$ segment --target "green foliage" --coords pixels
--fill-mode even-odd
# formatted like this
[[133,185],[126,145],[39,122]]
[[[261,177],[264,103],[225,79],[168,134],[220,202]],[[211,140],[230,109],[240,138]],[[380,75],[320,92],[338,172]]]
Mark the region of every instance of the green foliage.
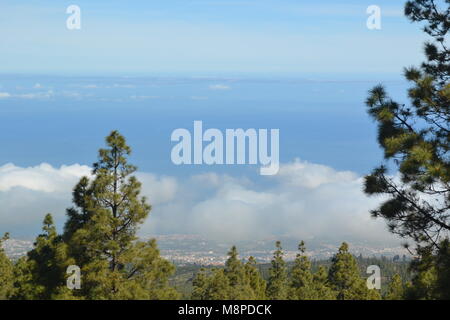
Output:
[[302,241],[299,245],[299,251],[292,267],[290,278],[291,278],[289,299],[298,300],[334,300],[336,297],[336,293],[329,287],[326,270],[322,265],[314,275],[311,269],[312,265],[306,253],[305,243]]
[[28,263],[28,257],[22,257],[15,263],[13,271],[14,277],[14,293],[10,299],[17,300],[31,300],[36,299],[42,291],[44,291],[42,287],[36,285],[33,280],[33,276],[30,263]]
[[297,300],[308,300],[316,298],[313,286],[313,275],[311,271],[311,264],[308,258],[305,253],[306,249],[303,240],[299,245],[299,253],[296,258],[293,267],[291,271],[291,278],[290,291],[289,298]]
[[332,289],[330,284],[328,280],[328,274],[326,269],[324,266],[320,266],[318,270],[314,274],[313,282],[314,300],[336,300],[337,295],[335,291]]
[[68,243],[70,253],[81,268],[83,276],[83,283],[82,290],[78,294],[88,299],[164,299],[177,298],[178,294],[168,284],[168,278],[174,271],[174,267],[161,257],[155,241],[143,242],[137,240],[136,233],[139,227],[148,215],[151,209],[145,198],[140,196],[141,184],[132,174],[136,171],[136,167],[128,163],[128,157],[131,153],[131,149],[126,143],[125,138],[115,130],[106,138],[107,148],[99,150],[99,160],[94,164],[93,175],[91,182],[87,177],[83,177],[74,189],[73,200],[75,207],[68,210],[68,219],[63,237]]
[[13,293],[13,266],[11,262],[4,252],[2,245],[4,241],[5,241],[9,238],[9,234],[5,234],[0,240],[0,300],[5,300],[9,298]]
[[[399,294],[399,290],[394,289],[398,279],[401,284],[410,279],[407,262],[397,257],[393,260],[385,258],[356,258],[349,253],[346,244],[342,245],[338,253],[332,260],[310,261],[307,257],[303,241],[299,247],[299,254],[294,262],[284,263],[284,267],[286,271],[286,296],[282,299],[303,300],[332,300],[341,299],[374,300],[381,299],[381,294],[376,290],[368,290],[364,276],[368,265],[378,265],[382,270],[382,278],[391,279],[389,283],[382,283],[382,290],[386,299],[393,299],[393,293]],[[258,299],[273,299],[264,294],[265,284],[270,282],[270,277],[273,272],[273,260],[270,264],[257,265],[255,259],[251,257],[244,267],[251,266],[251,273],[247,273],[246,283],[254,283],[258,285],[251,285],[253,292],[241,287],[242,295],[236,294],[235,289],[230,284],[230,267],[218,268],[199,267],[194,265],[179,268],[177,277],[184,278],[192,278],[192,274],[195,275],[192,282],[191,298],[195,300],[209,300],[220,295],[222,299],[250,299],[254,297]],[[228,266],[234,265],[238,261],[234,247],[229,253]],[[277,252],[273,255],[280,258],[281,245],[278,244]],[[268,270],[269,274],[265,280],[262,276]],[[340,279],[338,288],[336,279]],[[261,293],[258,297],[257,291]]]
[[450,300],[450,249],[449,240],[445,239],[440,244],[440,250],[435,254],[430,246],[420,247],[418,249],[419,256],[411,263],[411,269],[414,274],[412,280],[407,289],[405,294],[407,299],[422,300]]
[[404,287],[400,275],[396,274],[392,278],[389,284],[388,291],[384,298],[387,300],[402,300],[404,296]]
[[225,271],[222,269],[213,269],[210,274],[206,274],[206,270],[201,270],[196,276],[193,282],[192,300],[226,300],[230,299],[230,294],[231,286],[230,288],[229,278],[225,275]]
[[205,295],[203,300],[229,300],[231,295],[230,291],[230,287],[229,278],[225,274],[224,269],[215,269],[212,275],[208,281],[208,285],[206,286]]
[[202,268],[196,275],[193,281],[193,288],[191,298],[193,300],[207,300],[207,288],[209,284],[209,279],[205,269]]
[[403,237],[411,239],[416,243],[416,251],[422,261],[415,261],[412,266],[415,273],[412,283],[408,286],[406,294],[410,299],[427,299],[450,298],[448,287],[450,281],[448,240],[443,240],[450,235],[450,154],[450,52],[446,43],[450,26],[450,1],[415,0],[406,2],[405,15],[413,22],[423,23],[424,31],[434,40],[425,44],[426,61],[419,68],[411,67],[405,69],[404,76],[412,85],[408,92],[410,105],[402,104],[393,101],[382,86],[378,86],[371,90],[366,102],[370,116],[378,123],[378,142],[384,150],[386,160],[396,165],[400,174],[399,181],[388,176],[386,165],[376,168],[365,180],[365,192],[370,195],[387,195],[388,199],[372,212],[373,217],[381,217],[387,220],[390,231]]
[[238,254],[237,250],[234,245],[228,253],[228,258],[225,265],[224,274],[228,279],[229,289],[228,299],[236,300],[240,300],[249,299],[247,300],[255,299],[255,294],[247,276],[247,271],[250,271],[248,267],[246,271],[246,266],[238,259]]
[[224,271],[229,280],[229,284],[234,287],[244,283],[246,274],[242,262],[238,258],[238,254],[237,249],[234,245],[228,253],[228,258],[225,264],[225,269]]
[[445,239],[445,240],[441,242],[439,250],[435,257],[435,261],[437,276],[437,283],[436,287],[438,294],[438,298],[442,300],[450,300],[450,243],[449,239]]
[[410,238],[419,246],[433,245],[433,250],[439,250],[439,245],[443,235],[449,234],[450,228],[449,216],[450,204],[450,160],[449,156],[450,144],[450,86],[449,82],[450,60],[450,53],[445,44],[449,28],[450,4],[447,0],[437,5],[434,0],[416,0],[407,2],[404,13],[412,22],[423,22],[425,32],[433,38],[433,42],[426,43],[425,50],[427,61],[419,68],[405,68],[405,77],[412,85],[408,92],[410,105],[394,102],[381,85],[372,89],[366,102],[369,114],[378,124],[378,142],[384,150],[385,158],[396,166],[400,174],[399,181],[388,176],[386,164],[376,168],[365,180],[365,192],[370,195],[386,194],[389,198],[372,212],[372,216],[386,218],[391,232],[406,238]]
[[248,284],[252,290],[252,295],[251,297],[257,300],[266,300],[266,286],[267,286],[266,282],[262,277],[257,267],[257,263],[254,257],[250,257],[245,265],[246,280]]
[[16,299],[35,299],[44,300],[55,299],[64,292],[69,293],[66,289],[66,277],[65,272],[68,266],[73,264],[73,260],[67,255],[67,247],[60,237],[57,233],[51,214],[47,214],[44,219],[42,228],[43,233],[38,236],[34,244],[34,249],[27,253],[27,258],[19,261],[15,267],[17,292],[14,297]]
[[284,300],[288,298],[288,277],[286,264],[283,258],[283,253],[281,244],[278,240],[276,243],[276,250],[273,257],[269,271],[269,276],[266,293],[267,297],[272,300]]
[[337,293],[337,300],[370,300],[379,298],[379,296],[373,292],[375,290],[369,290],[364,280],[361,278],[358,266],[355,258],[348,251],[348,244],[343,243],[339,249],[338,253],[333,258],[328,277],[330,284]]
[[196,276],[193,282],[193,286],[192,299],[197,300],[214,300],[218,299],[227,300],[246,300],[265,299],[265,282],[261,277],[256,267],[256,262],[253,257],[250,257],[247,263],[243,264],[238,258],[238,252],[234,245],[229,252],[227,261],[224,269],[215,269],[208,275],[205,270],[201,270]]
[[[44,220],[43,233],[37,237],[34,247],[25,258],[20,259],[16,264],[14,270],[14,299],[177,299],[179,295],[169,284],[169,278],[176,270],[172,264],[161,257],[155,239],[147,242],[138,241],[136,235],[137,230],[149,213],[151,208],[144,197],[140,197],[141,183],[132,175],[136,168],[128,163],[127,159],[131,151],[124,138],[115,130],[106,139],[107,148],[99,150],[99,161],[94,164],[93,179],[83,177],[75,187],[73,193],[74,207],[67,210],[68,219],[65,225],[63,235],[58,235],[51,215],[47,215]],[[66,285],[67,277],[66,270],[71,264],[81,267],[81,289],[69,290]]]

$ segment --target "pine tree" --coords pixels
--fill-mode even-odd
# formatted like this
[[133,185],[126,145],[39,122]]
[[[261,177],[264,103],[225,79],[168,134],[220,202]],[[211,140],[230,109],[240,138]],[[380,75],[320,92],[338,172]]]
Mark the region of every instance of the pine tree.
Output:
[[329,284],[327,271],[324,266],[320,266],[318,270],[314,273],[313,284],[314,292],[316,295],[316,299],[319,300],[336,300],[337,293],[336,292],[332,290],[331,285]]
[[12,299],[15,300],[31,300],[36,299],[41,291],[41,287],[36,286],[33,282],[33,278],[30,264],[26,256],[22,257],[15,263],[13,271],[14,277],[14,289]]
[[305,245],[303,241],[299,244],[298,250],[299,251],[294,262],[294,265],[291,271],[291,282],[290,289],[291,293],[288,298],[299,300],[307,300],[316,299],[317,297],[314,291],[313,284],[313,275],[311,272],[311,263],[305,253],[306,251]]
[[447,238],[440,243],[439,251],[436,253],[435,261],[437,277],[436,283],[437,281],[436,287],[438,298],[442,300],[450,300],[450,242]]
[[228,279],[229,287],[229,298],[235,300],[250,300],[254,299],[255,294],[252,287],[250,286],[250,282],[247,276],[245,267],[243,263],[239,260],[238,255],[237,249],[234,245],[228,253],[228,258],[225,264],[224,274]]
[[67,298],[71,296],[70,290],[66,286],[66,271],[68,266],[74,263],[67,254],[67,248],[58,234],[52,218],[51,214],[47,214],[44,218],[42,232],[36,239],[33,249],[28,253],[26,258],[20,259],[15,268],[15,285],[17,289],[14,299],[37,299],[42,300],[57,299],[62,297]]
[[68,209],[68,219],[63,237],[68,244],[70,253],[81,268],[83,277],[82,289],[78,294],[88,299],[171,299],[179,297],[176,291],[168,285],[168,277],[174,273],[174,266],[161,257],[155,241],[153,240],[147,242],[137,241],[136,232],[150,212],[151,207],[145,198],[140,196],[141,184],[132,174],[136,171],[136,167],[128,163],[128,158],[131,153],[131,149],[126,143],[125,138],[115,130],[106,138],[107,148],[99,150],[99,160],[94,165],[93,176],[91,180],[86,177],[82,178],[75,188],[73,195],[75,207]]
[[252,256],[245,265],[239,260],[237,250],[234,245],[228,253],[228,258],[223,269],[215,269],[209,274],[203,269],[199,271],[193,281],[193,286],[192,299],[197,300],[211,300],[219,299],[242,300],[265,299],[265,281],[262,279],[256,266],[256,262]]
[[207,288],[209,284],[209,279],[205,269],[203,267],[195,276],[192,283],[193,284],[193,288],[191,296],[192,301],[193,300],[206,300],[206,294]]
[[375,298],[377,295],[372,295],[370,291],[367,287],[365,281],[361,278],[358,266],[356,260],[353,255],[348,252],[348,243],[343,243],[339,249],[338,253],[333,257],[331,266],[329,272],[329,281],[331,286],[337,293],[337,300],[365,300]]
[[242,263],[238,258],[238,254],[236,246],[233,246],[228,253],[228,258],[225,264],[225,274],[228,278],[231,286],[236,286],[244,284],[245,280],[245,272],[244,267]]
[[250,257],[245,265],[245,272],[247,280],[249,285],[253,291],[253,298],[256,300],[266,300],[266,285],[267,287],[266,281],[262,278],[260,273],[257,267],[257,263],[254,257]]
[[11,297],[13,293],[13,265],[9,258],[6,255],[3,248],[3,242],[9,239],[9,234],[5,234],[0,240],[0,300],[5,300]]
[[281,244],[278,240],[276,243],[276,250],[274,254],[273,258],[271,262],[271,267],[269,270],[269,276],[266,293],[267,297],[272,300],[286,300],[288,297],[288,277],[286,264],[283,258],[283,253]]
[[[450,51],[447,44],[450,25],[450,1],[416,0],[407,2],[404,13],[411,21],[423,23],[425,32],[434,40],[425,44],[425,53],[428,60],[419,68],[412,67],[405,69],[405,77],[412,85],[408,92],[410,104],[397,103],[390,98],[382,85],[372,89],[366,103],[370,115],[378,124],[378,142],[384,150],[384,156],[388,164],[376,168],[365,180],[365,192],[370,195],[387,195],[388,199],[372,212],[372,216],[386,218],[391,232],[411,239],[419,246],[430,245],[434,251],[438,250],[443,236],[450,234],[450,160],[449,156],[450,144]],[[389,176],[387,169],[389,164],[398,169],[400,176],[400,182]]]
[[205,289],[204,295],[202,300],[226,300],[235,299],[232,295],[231,288],[229,281],[229,279],[225,274],[224,269],[214,269],[211,276],[208,280],[208,283]]
[[74,235],[77,231],[83,229],[90,220],[95,211],[95,205],[93,201],[92,194],[93,190],[90,187],[90,180],[86,177],[82,177],[73,190],[72,197],[73,207],[67,209],[67,220],[64,226],[63,240],[67,243],[70,254],[77,262],[78,266],[83,266],[88,263],[90,258],[84,246],[79,245],[76,241],[74,242]]
[[[398,103],[390,98],[383,86],[377,86],[371,91],[366,103],[371,116],[378,124],[378,141],[383,149],[386,162],[391,162],[375,169],[365,180],[365,192],[370,195],[387,195],[388,199],[372,212],[373,217],[381,217],[387,220],[391,232],[413,240],[416,245],[417,255],[421,256],[428,245],[431,251],[428,255],[439,255],[441,261],[448,261],[450,253],[441,247],[450,234],[450,114],[450,51],[448,47],[448,33],[450,29],[450,1],[415,0],[406,2],[405,15],[413,22],[418,22],[424,25],[423,31],[433,39],[425,44],[426,61],[419,68],[415,67],[405,68],[405,77],[412,85],[408,92],[410,105]],[[419,268],[415,281],[418,289],[410,288],[406,290],[416,298],[432,298],[450,296],[448,289],[430,281],[450,278],[450,272],[448,268],[437,276],[438,268],[425,262],[428,269]],[[389,176],[387,168],[389,164],[398,169],[400,178],[398,182]],[[435,287],[441,292],[433,292]],[[435,264],[439,260],[431,259]]]
[[405,294],[408,299],[438,300],[450,300],[450,243],[447,238],[440,243],[439,250],[435,253],[430,246],[419,247],[417,251],[419,254],[417,258],[412,262],[410,268],[414,275],[410,284],[407,288]]
[[395,274],[392,278],[389,284],[387,294],[386,292],[385,299],[388,300],[402,300],[404,297],[404,289],[403,285],[402,280],[399,274]]
[[417,248],[418,255],[411,263],[410,267],[414,275],[411,281],[406,288],[405,297],[409,300],[433,300],[438,298],[436,287],[437,285],[437,273],[435,259],[432,248],[428,246]]

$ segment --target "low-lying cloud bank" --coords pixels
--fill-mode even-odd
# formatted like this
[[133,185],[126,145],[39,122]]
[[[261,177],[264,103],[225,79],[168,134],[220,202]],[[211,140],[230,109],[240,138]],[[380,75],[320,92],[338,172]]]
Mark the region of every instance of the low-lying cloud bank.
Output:
[[[304,240],[317,239],[327,241],[359,241],[367,243],[399,243],[399,241],[387,232],[384,221],[370,218],[369,210],[375,207],[380,200],[366,197],[362,191],[362,177],[352,172],[337,171],[326,166],[296,160],[281,166],[278,175],[264,178],[264,184],[257,183],[248,178],[212,173],[194,175],[184,180],[175,177],[161,176],[149,173],[136,173],[143,186],[143,195],[147,196],[153,207],[152,213],[140,231],[142,236],[171,233],[178,234],[199,234],[209,239],[230,241],[262,239],[274,235],[289,236]],[[71,191],[73,187],[82,176],[90,174],[90,167],[77,164],[55,168],[47,164],[26,168],[17,167],[11,163],[0,167],[0,232],[10,231],[13,236],[34,236],[39,230],[44,214],[50,212],[54,215],[60,228],[65,221],[65,208],[71,206]]]

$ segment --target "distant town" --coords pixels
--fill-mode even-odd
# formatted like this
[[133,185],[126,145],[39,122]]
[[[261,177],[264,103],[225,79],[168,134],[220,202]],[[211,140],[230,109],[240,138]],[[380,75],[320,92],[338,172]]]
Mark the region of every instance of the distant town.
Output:
[[[232,244],[213,241],[209,241],[197,235],[161,235],[155,237],[162,254],[165,258],[173,262],[178,265],[187,265],[192,264],[208,266],[219,266],[224,264],[226,260],[226,255]],[[410,259],[409,252],[401,246],[379,247],[366,244],[350,243],[351,252],[355,255],[361,255],[365,257],[385,257],[393,259]],[[273,254],[273,248],[276,238],[263,240],[240,242],[236,244],[240,253],[241,258],[245,259],[251,256],[255,257],[258,262],[263,263],[270,262]],[[28,240],[11,239],[5,242],[4,247],[7,254],[11,259],[16,260],[25,255],[33,246],[33,242]],[[307,253],[311,259],[320,260],[330,259],[336,252],[338,244],[322,243],[312,242],[308,249]],[[296,240],[289,238],[281,239],[284,243],[284,252],[286,261],[290,261],[294,260],[298,252],[296,250]]]

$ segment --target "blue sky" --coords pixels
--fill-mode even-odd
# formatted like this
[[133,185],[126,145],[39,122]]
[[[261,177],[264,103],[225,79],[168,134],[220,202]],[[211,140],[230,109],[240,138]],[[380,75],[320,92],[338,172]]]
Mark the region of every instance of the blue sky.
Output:
[[[398,73],[404,65],[417,63],[423,55],[417,49],[423,41],[423,37],[417,25],[410,24],[403,16],[403,1],[376,1],[382,10],[382,30],[370,30],[366,28],[367,8],[373,1],[314,1],[258,0],[229,1],[219,0],[121,1],[80,0],[76,1],[18,1],[2,0],[0,13],[1,57],[0,73],[17,73],[99,74],[130,73],[148,74],[156,72],[187,73],[249,72],[272,73],[332,72],[337,73]],[[66,30],[66,7],[76,3],[81,9],[82,30]]]

